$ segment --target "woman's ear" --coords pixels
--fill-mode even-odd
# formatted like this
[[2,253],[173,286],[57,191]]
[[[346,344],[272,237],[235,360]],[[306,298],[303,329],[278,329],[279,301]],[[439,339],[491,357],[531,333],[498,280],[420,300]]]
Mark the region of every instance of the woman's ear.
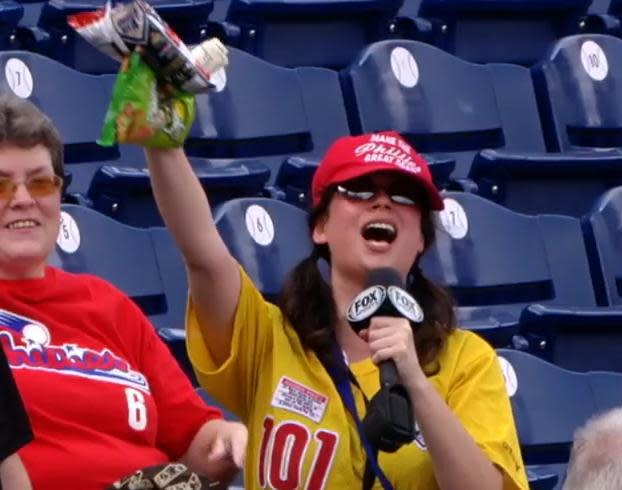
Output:
[[325,213],[319,217],[316,222],[313,228],[312,234],[311,234],[314,244],[318,245],[322,245],[327,243],[327,239],[325,230],[326,226],[327,218],[327,214]]

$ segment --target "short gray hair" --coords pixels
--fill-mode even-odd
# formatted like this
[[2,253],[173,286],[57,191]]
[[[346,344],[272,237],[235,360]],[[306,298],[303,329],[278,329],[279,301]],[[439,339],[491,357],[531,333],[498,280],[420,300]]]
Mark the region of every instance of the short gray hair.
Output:
[[49,151],[51,158],[54,173],[60,177],[64,177],[63,146],[59,132],[50,119],[29,101],[17,97],[7,92],[0,93],[0,146],[15,146],[26,149],[41,145]]
[[563,490],[622,490],[622,408],[616,408],[590,418],[585,425],[581,427],[575,432],[573,445],[565,483]]

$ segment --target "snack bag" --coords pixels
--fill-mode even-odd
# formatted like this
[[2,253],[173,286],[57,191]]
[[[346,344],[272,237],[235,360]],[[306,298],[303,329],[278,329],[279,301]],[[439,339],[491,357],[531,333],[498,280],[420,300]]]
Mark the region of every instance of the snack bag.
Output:
[[114,86],[112,99],[105,120],[102,135],[98,143],[104,146],[111,146],[117,143],[135,143],[143,146],[166,148],[182,145],[188,133],[194,117],[194,94],[209,90],[213,85],[209,82],[211,75],[228,64],[228,51],[217,38],[206,40],[191,50],[187,47],[145,0],[134,0],[112,6],[109,1],[104,8],[93,12],[84,12],[69,16],[68,23],[84,38],[107,55],[123,62]]
[[212,86],[209,81],[212,74],[228,64],[227,48],[216,38],[207,40],[190,50],[150,5],[143,0],[134,0],[129,3],[121,3],[113,7],[108,3],[105,8],[92,12],[82,12],[68,17],[68,24],[86,40],[107,55],[120,61],[139,47],[144,60],[154,71],[160,81],[173,84],[178,88],[191,93],[207,92]]
[[144,61],[138,50],[124,60],[114,85],[111,101],[105,119],[101,138],[97,141],[101,146],[112,146],[118,143],[133,143],[148,147],[164,148],[177,147],[183,144],[191,126],[195,114],[194,95],[184,92],[169,84],[164,84],[158,81],[154,72]]

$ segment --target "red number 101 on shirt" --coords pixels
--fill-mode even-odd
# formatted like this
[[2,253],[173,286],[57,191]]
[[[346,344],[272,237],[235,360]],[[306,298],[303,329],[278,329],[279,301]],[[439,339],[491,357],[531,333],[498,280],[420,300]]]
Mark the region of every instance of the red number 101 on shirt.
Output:
[[275,426],[273,417],[265,417],[263,424],[263,432],[259,458],[259,469],[258,473],[260,488],[268,487],[277,490],[293,490],[301,488],[300,481],[304,457],[313,440],[315,441],[316,451],[304,488],[308,490],[322,490],[325,486],[327,476],[332,465],[338,443],[338,434],[321,429],[316,431],[312,438],[309,429],[305,426],[299,423],[291,421],[284,421]]

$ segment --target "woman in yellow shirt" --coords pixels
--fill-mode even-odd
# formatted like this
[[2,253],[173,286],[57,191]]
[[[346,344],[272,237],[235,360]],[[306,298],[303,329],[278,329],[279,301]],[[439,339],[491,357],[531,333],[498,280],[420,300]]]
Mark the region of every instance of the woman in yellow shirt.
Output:
[[[305,489],[354,488],[472,490],[528,489],[510,406],[494,350],[473,333],[456,329],[450,295],[424,278],[417,262],[434,238],[433,212],[444,207],[425,160],[394,131],[338,139],[328,150],[313,179],[310,230],[315,252],[294,270],[285,288],[280,308],[266,302],[226,248],[215,227],[207,199],[182,150],[146,150],[154,192],[163,217],[183,253],[189,273],[190,297],[187,320],[189,352],[201,385],[248,423],[250,437],[245,470],[246,488]],[[379,452],[378,459],[363,446],[364,433],[355,420],[365,416],[366,404],[380,389],[377,364],[393,360],[417,421],[416,438],[393,453]],[[357,334],[347,321],[348,306],[365,287],[369,272],[381,267],[392,267],[422,307],[424,319],[416,328],[404,317],[373,316],[368,328]],[[333,368],[346,364],[352,374],[346,389],[338,383]],[[323,281],[316,261],[326,259],[330,265],[330,282]],[[344,390],[352,394],[357,413],[348,405]]]

